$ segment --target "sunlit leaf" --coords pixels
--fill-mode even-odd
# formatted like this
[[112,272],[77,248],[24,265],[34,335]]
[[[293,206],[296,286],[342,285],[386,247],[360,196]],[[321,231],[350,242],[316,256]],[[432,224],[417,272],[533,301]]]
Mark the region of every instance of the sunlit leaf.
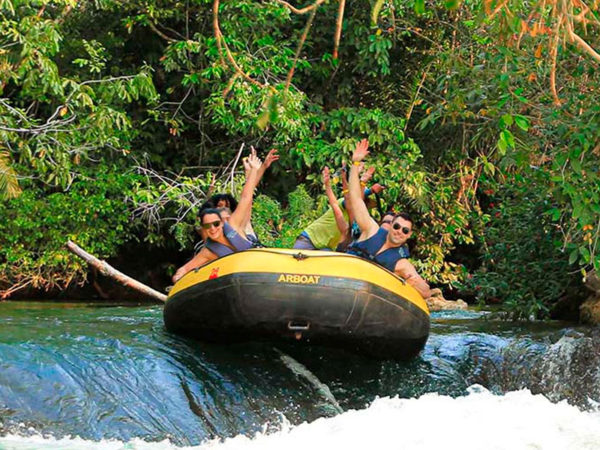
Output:
[[444,0],[444,5],[447,9],[452,10],[453,10],[457,9],[460,5],[462,0]]
[[425,13],[425,0],[415,0],[414,6],[414,10],[417,15],[421,15]]
[[530,126],[529,120],[525,117],[521,115],[515,115],[514,118],[516,124],[520,129],[524,131],[528,131]]
[[10,166],[8,153],[4,151],[0,151],[0,198],[7,199],[18,197],[21,193],[18,181],[17,174],[11,166]]
[[374,5],[371,12],[371,24],[372,26],[376,26],[378,21],[378,18],[385,0],[377,0]]
[[501,118],[501,123],[506,127],[510,127],[513,123],[513,116],[509,114],[504,114]]

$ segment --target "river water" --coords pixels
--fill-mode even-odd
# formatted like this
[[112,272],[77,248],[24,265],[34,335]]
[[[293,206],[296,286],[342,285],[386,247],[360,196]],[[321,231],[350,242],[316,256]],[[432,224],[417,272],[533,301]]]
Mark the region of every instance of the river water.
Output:
[[559,323],[518,324],[495,320],[486,312],[455,312],[433,313],[430,339],[420,356],[409,362],[379,362],[332,349],[263,343],[251,343],[225,346],[198,342],[167,333],[162,325],[162,307],[22,302],[0,302],[0,449],[172,449],[182,447],[221,449],[392,448],[526,449],[600,449],[600,333],[594,329],[569,327]]

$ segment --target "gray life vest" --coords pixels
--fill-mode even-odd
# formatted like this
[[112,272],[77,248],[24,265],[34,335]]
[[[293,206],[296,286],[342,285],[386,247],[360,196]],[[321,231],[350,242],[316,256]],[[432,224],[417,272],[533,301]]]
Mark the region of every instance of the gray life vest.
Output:
[[227,223],[224,223],[223,228],[224,235],[231,245],[233,249],[228,246],[208,238],[206,241],[206,248],[218,256],[219,258],[236,252],[247,250],[254,247],[255,244],[239,235],[236,230]]

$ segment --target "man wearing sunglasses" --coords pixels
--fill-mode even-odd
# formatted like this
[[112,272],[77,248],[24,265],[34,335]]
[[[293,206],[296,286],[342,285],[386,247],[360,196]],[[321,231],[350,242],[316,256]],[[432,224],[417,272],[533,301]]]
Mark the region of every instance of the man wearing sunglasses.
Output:
[[408,260],[408,254],[405,244],[412,234],[413,223],[409,215],[403,214],[393,216],[388,230],[378,224],[370,215],[361,194],[358,166],[369,153],[367,140],[363,139],[357,145],[352,157],[352,166],[350,172],[348,201],[361,232],[359,239],[353,242],[348,249],[348,253],[367,258],[377,263],[398,275],[411,285],[425,298],[430,297],[430,288],[426,281],[419,275],[414,267]]

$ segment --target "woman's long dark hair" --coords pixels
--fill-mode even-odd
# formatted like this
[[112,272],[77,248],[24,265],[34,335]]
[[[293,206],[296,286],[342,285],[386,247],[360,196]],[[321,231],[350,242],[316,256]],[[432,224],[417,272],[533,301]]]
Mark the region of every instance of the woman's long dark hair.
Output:
[[220,193],[212,196],[209,200],[210,203],[215,207],[218,205],[219,201],[223,200],[227,202],[228,206],[233,213],[237,207],[238,203],[237,201],[231,194],[227,193]]

